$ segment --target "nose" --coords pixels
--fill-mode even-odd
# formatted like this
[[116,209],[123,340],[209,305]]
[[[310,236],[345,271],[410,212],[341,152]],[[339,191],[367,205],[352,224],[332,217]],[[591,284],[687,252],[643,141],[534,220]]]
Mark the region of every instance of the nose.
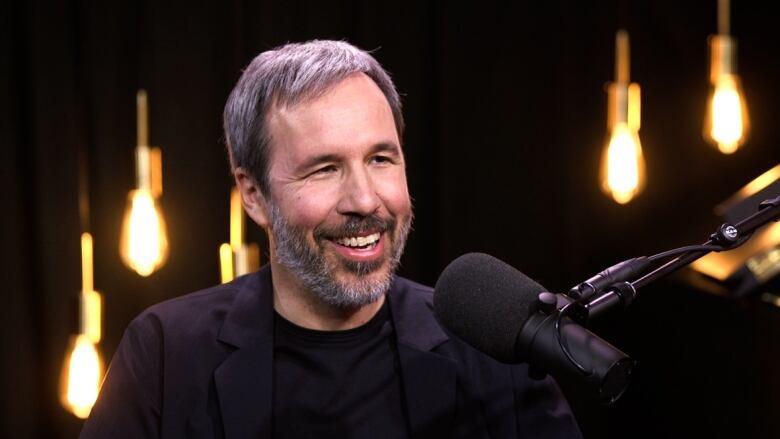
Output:
[[351,215],[368,216],[375,213],[379,209],[381,202],[371,175],[364,169],[349,172],[342,184],[341,190],[342,192],[337,208],[338,213],[345,215]]

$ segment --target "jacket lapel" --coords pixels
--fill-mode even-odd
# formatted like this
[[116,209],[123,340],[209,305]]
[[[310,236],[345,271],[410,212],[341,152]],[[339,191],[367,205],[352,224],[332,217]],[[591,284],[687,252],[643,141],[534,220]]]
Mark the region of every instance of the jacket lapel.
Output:
[[270,270],[267,265],[257,273],[248,275],[220,331],[218,339],[236,348],[214,372],[215,383],[226,439],[266,437],[271,437],[273,360],[273,298],[270,274]]
[[436,347],[447,341],[448,337],[440,327],[433,316],[430,303],[425,301],[426,293],[421,291],[414,291],[408,281],[396,280],[388,296],[392,316],[397,336],[399,358],[405,399],[412,437],[417,438],[440,437],[452,437],[452,427],[456,410],[456,366],[455,361],[431,351]]

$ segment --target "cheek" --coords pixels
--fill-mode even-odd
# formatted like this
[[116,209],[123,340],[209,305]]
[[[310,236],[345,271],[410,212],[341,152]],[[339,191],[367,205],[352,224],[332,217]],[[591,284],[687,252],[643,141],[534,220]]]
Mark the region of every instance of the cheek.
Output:
[[297,194],[286,202],[283,213],[291,223],[298,227],[308,229],[312,229],[323,223],[328,216],[333,206],[331,198],[325,194],[319,193],[317,194]]
[[329,216],[333,211],[335,204],[338,200],[338,193],[331,186],[325,185],[316,185],[306,185],[295,188],[287,188],[279,194],[281,202],[279,206],[283,215],[289,224],[309,231],[326,222]]
[[401,174],[385,182],[378,190],[379,195],[387,209],[393,214],[399,216],[403,216],[409,214],[411,210],[411,203],[408,191],[405,174]]

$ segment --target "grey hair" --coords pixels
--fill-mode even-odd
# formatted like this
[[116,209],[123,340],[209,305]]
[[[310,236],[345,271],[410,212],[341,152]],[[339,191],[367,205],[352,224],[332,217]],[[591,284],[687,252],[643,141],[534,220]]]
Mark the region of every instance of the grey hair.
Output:
[[292,106],[301,102],[321,96],[330,88],[351,74],[364,73],[375,82],[385,96],[391,109],[399,139],[403,137],[404,123],[399,96],[389,75],[369,53],[343,41],[314,40],[304,43],[290,43],[259,54],[244,71],[228,98],[223,115],[223,123],[231,168],[242,167],[255,179],[264,195],[270,195],[268,174],[269,166],[268,161],[270,138],[266,122],[267,113],[274,106]]

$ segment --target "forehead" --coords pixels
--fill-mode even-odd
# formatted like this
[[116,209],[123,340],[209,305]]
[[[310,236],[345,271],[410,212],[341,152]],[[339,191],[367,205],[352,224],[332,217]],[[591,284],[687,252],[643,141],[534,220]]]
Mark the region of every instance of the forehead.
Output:
[[356,152],[363,148],[370,148],[383,142],[400,146],[391,109],[385,96],[373,80],[361,72],[349,76],[330,87],[321,95],[289,106],[279,105],[272,106],[267,115],[267,125],[270,136],[269,167],[291,161],[303,160],[311,154]]

